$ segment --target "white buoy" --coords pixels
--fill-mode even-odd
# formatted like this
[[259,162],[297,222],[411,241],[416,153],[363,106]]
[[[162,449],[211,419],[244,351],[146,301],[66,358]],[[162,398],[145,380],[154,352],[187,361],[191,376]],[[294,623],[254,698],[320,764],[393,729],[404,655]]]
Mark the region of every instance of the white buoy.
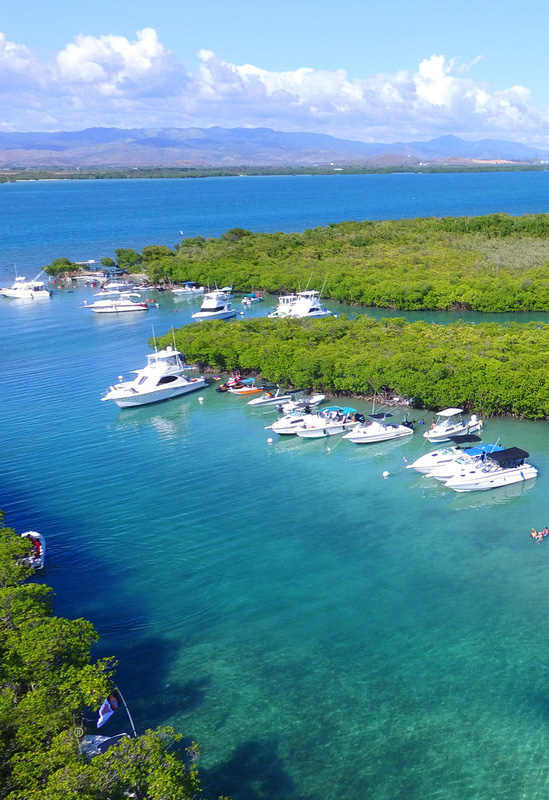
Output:
[[203,396],[199,396],[198,398],[198,402],[203,404],[204,400]]
[[268,445],[273,443],[273,440],[270,436],[267,440]]
[[383,471],[382,476],[385,478],[389,477],[389,472],[387,471]]

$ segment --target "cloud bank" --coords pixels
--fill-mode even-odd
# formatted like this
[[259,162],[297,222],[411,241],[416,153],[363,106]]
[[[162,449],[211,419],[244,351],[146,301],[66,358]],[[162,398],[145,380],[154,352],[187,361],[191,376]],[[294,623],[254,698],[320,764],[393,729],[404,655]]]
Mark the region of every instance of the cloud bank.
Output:
[[290,72],[269,72],[254,65],[233,65],[207,49],[198,52],[199,67],[192,73],[161,43],[154,28],[139,30],[133,42],[121,35],[78,36],[46,63],[26,46],[8,41],[6,35],[0,33],[0,131],[76,130],[91,127],[270,127],[278,130],[316,132],[368,142],[411,141],[449,133],[472,139],[492,137],[549,146],[549,110],[535,108],[529,89],[518,85],[499,92],[472,80],[473,64],[465,65],[441,55],[432,55],[421,61],[415,73],[404,71],[351,79],[344,68],[331,72],[304,67]]

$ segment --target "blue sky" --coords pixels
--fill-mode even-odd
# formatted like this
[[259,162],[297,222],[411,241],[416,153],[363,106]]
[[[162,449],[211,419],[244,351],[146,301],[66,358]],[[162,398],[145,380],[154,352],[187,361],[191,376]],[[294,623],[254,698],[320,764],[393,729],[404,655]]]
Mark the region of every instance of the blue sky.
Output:
[[140,127],[260,127],[292,131],[313,131],[363,141],[425,140],[448,132],[466,139],[500,138],[549,147],[549,88],[545,71],[547,9],[540,0],[526,0],[519,6],[494,1],[447,3],[424,0],[369,3],[358,0],[279,0],[269,3],[256,0],[96,0],[92,2],[20,0],[0,15],[0,131],[78,129],[93,126]]

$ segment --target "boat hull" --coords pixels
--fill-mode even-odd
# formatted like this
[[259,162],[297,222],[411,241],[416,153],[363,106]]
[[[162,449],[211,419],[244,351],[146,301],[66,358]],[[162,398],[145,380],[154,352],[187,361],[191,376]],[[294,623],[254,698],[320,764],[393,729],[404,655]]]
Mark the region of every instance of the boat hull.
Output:
[[405,438],[413,434],[413,430],[404,426],[393,427],[387,426],[385,430],[369,431],[365,428],[364,430],[352,430],[343,437],[356,444],[363,444],[397,440]]
[[296,434],[301,438],[324,438],[330,436],[344,433],[354,427],[358,426],[359,422],[348,422],[350,423],[345,423],[315,427],[307,427],[296,430]]
[[468,476],[455,476],[446,481],[444,485],[449,488],[457,492],[485,491],[503,486],[507,486],[536,478],[538,473],[538,469],[529,464],[525,464],[520,467],[509,469],[505,469],[487,473],[475,474],[472,473]]
[[203,321],[217,319],[228,319],[236,316],[237,312],[234,308],[230,310],[228,310],[217,312],[197,312],[191,316],[197,321]]
[[167,400],[198,390],[207,386],[206,379],[198,378],[190,383],[183,385],[160,388],[146,393],[140,394],[133,393],[122,389],[117,391],[116,387],[103,398],[105,400],[112,400],[118,407],[123,408],[137,407]]

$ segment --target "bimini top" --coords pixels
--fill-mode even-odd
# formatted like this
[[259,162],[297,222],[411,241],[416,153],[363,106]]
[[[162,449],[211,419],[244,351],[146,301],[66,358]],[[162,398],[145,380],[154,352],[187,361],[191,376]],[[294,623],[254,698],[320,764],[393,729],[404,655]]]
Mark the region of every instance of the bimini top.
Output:
[[454,442],[459,445],[472,442],[477,442],[481,441],[481,437],[475,434],[458,434],[460,435],[451,436],[450,439]]
[[529,456],[529,453],[517,447],[511,447],[489,455],[496,462],[503,467],[516,466],[520,466],[524,460]]
[[463,413],[463,409],[457,408],[450,408],[439,411],[437,414],[437,416],[446,418],[457,415]]
[[371,419],[379,421],[393,416],[393,414],[392,413],[384,412],[379,412],[375,413],[366,415]]
[[490,456],[494,453],[502,452],[505,449],[501,446],[496,444],[483,444],[467,449],[464,452],[468,455],[480,455],[485,454]]

